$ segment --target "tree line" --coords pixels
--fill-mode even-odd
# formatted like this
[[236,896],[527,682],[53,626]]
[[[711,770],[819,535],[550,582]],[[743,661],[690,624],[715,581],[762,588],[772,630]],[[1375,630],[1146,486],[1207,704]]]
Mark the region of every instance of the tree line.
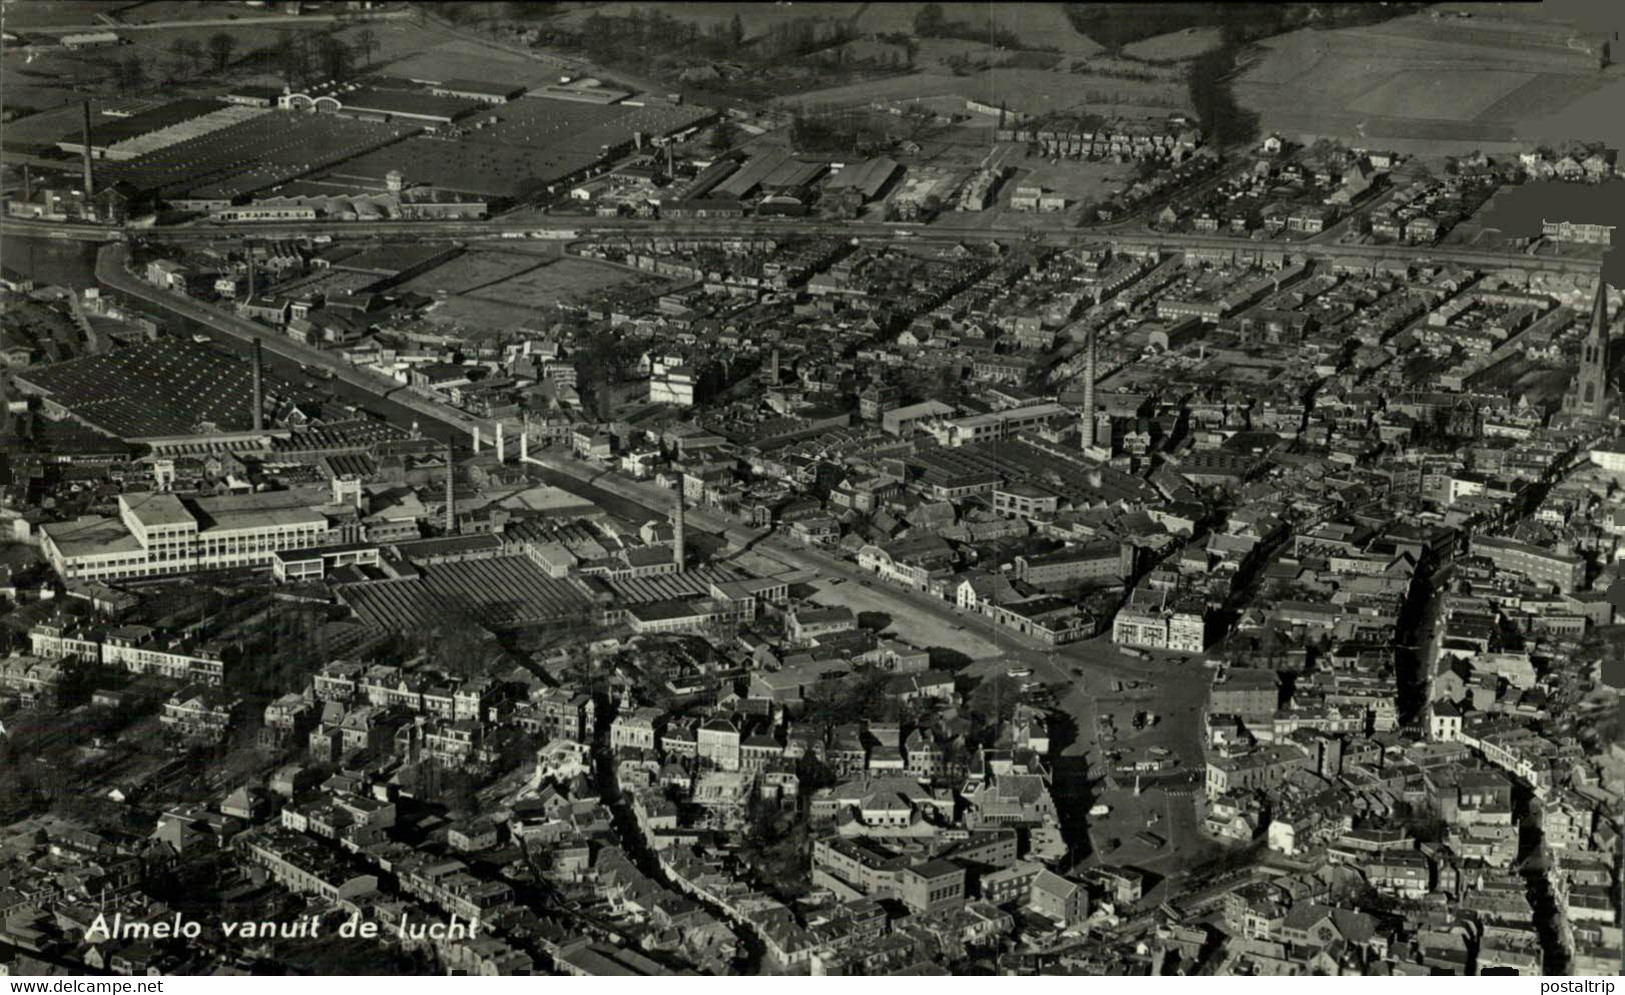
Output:
[[[349,44],[334,33],[283,30],[273,44],[252,54],[241,61],[260,61],[267,69],[281,75],[288,86],[302,86],[317,80],[338,80],[352,77],[360,67],[370,66],[381,45],[377,35],[371,28],[362,28]],[[138,91],[155,82],[183,80],[209,72],[217,75],[228,70],[239,50],[237,37],[223,30],[202,41],[192,38],[175,38],[167,48],[167,63],[132,53],[107,65],[109,80],[122,92]]]

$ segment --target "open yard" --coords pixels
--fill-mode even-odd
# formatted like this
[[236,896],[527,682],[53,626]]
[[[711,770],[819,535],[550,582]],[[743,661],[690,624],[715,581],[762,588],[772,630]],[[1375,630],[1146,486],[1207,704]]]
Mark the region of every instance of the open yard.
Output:
[[646,278],[626,270],[586,260],[566,257],[543,266],[534,268],[497,283],[491,284],[468,296],[531,308],[544,308],[575,301],[594,293]]
[[419,293],[456,295],[476,290],[547,264],[550,260],[545,256],[494,251],[490,252],[470,251],[462,254],[446,263],[416,277],[403,285],[405,289]]
[[[1175,794],[1155,787],[1136,795],[1131,786],[1104,790],[1094,796],[1096,802],[1110,807],[1108,815],[1091,819],[1089,829],[1092,848],[1102,863],[1150,870],[1161,877],[1194,863],[1201,855],[1218,850],[1218,845],[1199,835],[1196,799],[1190,794]],[[1165,841],[1160,847],[1137,837],[1143,833]]]
[[973,629],[979,625],[982,632],[986,632],[986,622],[968,617],[958,627],[923,613],[902,613],[895,610],[897,599],[894,591],[877,591],[874,587],[848,580],[837,583],[824,580],[817,583],[818,591],[811,599],[817,603],[830,606],[844,606],[859,614],[874,613],[886,615],[891,621],[885,629],[908,643],[923,648],[941,647],[958,651],[975,660],[997,657],[1003,652],[988,639]]
[[1087,202],[1100,202],[1124,188],[1132,177],[1133,166],[1128,164],[1064,159],[1053,162],[1040,156],[1009,157],[1005,162],[1018,170],[1001,191],[1000,202],[1006,204],[1015,187],[1023,185],[1038,185],[1049,191],[1059,192],[1067,198],[1069,209]]
[[435,324],[451,326],[457,333],[478,334],[481,330],[492,331],[519,328],[541,319],[532,309],[518,305],[466,296],[454,296],[433,306],[426,314],[427,319]]

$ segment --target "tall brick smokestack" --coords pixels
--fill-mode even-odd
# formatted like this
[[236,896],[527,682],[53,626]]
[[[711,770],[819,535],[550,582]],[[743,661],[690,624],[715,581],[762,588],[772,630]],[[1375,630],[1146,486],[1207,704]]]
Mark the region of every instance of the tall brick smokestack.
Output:
[[683,573],[686,567],[685,530],[685,509],[680,488],[676,496],[673,517],[674,549],[674,561],[678,572]]
[[448,445],[445,451],[446,472],[445,479],[445,530],[447,534],[455,533],[454,482],[453,477],[454,473],[453,452],[452,447]]
[[1086,449],[1095,446],[1097,439],[1095,401],[1095,383],[1097,376],[1097,360],[1095,330],[1091,329],[1087,334],[1084,386],[1084,409],[1080,423],[1081,446]]
[[87,202],[93,198],[94,194],[91,142],[91,102],[87,99],[82,104],[82,142],[83,146],[82,161],[84,194]]
[[252,421],[253,429],[257,433],[263,430],[263,413],[264,403],[263,380],[263,360],[261,339],[257,337],[253,339]]

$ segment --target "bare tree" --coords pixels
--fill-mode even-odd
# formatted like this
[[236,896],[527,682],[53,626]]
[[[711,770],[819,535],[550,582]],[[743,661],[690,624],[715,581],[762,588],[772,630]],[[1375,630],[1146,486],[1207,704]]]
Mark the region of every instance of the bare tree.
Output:
[[371,66],[374,54],[379,50],[380,44],[376,32],[369,27],[362,29],[356,34],[355,47],[361,52],[366,66]]
[[126,92],[139,89],[146,82],[146,72],[144,64],[138,56],[132,55],[114,64],[114,78],[119,89]]
[[227,68],[236,47],[236,38],[228,32],[221,31],[214,34],[207,40],[207,47],[215,72],[222,72]]

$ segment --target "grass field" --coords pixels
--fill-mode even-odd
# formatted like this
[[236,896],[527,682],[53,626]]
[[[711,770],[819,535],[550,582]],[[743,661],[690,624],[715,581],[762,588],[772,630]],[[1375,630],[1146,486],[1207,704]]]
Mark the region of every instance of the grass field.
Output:
[[0,8],[8,30],[25,30],[32,28],[94,22],[100,14],[113,12],[129,5],[128,0],[7,0]]
[[1092,78],[1060,70],[996,68],[960,77],[941,73],[923,73],[804,92],[778,100],[782,105],[849,106],[881,102],[900,102],[947,96],[999,104],[1030,115],[1057,111],[1087,109],[1110,113],[1157,115],[1190,109],[1184,84],[1166,82]]
[[1277,131],[1295,140],[1325,137],[1386,144],[1411,153],[1448,153],[1478,146],[1504,152],[1524,143],[1580,135],[1606,140],[1625,129],[1625,117],[1612,110],[1625,87],[1616,69],[1599,75],[1593,55],[1568,46],[1566,28],[1539,21],[1508,18],[1436,19],[1422,13],[1370,26],[1328,31],[1300,30],[1269,39],[1251,51],[1233,90],[1241,106],[1258,113],[1261,132]]
[[549,264],[532,269],[488,286],[469,296],[480,299],[532,308],[543,308],[574,301],[585,296],[640,279],[638,275],[618,268],[576,258],[563,258]]
[[1124,46],[1124,54],[1140,59],[1155,61],[1177,61],[1190,59],[1220,44],[1220,30],[1215,27],[1197,28],[1193,27],[1152,37]]
[[[389,60],[383,73],[401,78],[439,80],[466,77],[472,74],[471,63],[477,66],[478,79],[535,87],[556,82],[560,68],[554,63],[530,59],[469,41],[455,40],[420,49],[401,52],[398,58],[380,57],[380,61]],[[378,30],[380,38],[389,32]]]
[[547,263],[547,257],[496,251],[491,252],[474,251],[463,254],[403,284],[405,289],[425,294],[461,294],[496,283]]
[[1348,109],[1367,114],[1439,120],[1475,120],[1486,110],[1534,78],[1529,74],[1487,69],[1483,70],[1404,70],[1383,81],[1348,104]]
[[518,328],[538,318],[533,309],[518,305],[458,295],[436,305],[425,314],[429,321],[442,325],[448,325],[471,334],[482,329]]

